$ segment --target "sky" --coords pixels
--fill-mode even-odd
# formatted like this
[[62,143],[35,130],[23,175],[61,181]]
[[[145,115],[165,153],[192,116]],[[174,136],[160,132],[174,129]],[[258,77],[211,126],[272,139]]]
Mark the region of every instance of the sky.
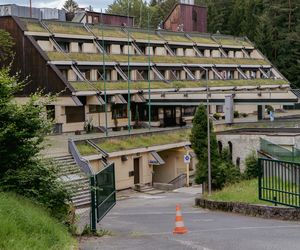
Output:
[[[113,3],[113,0],[79,0],[75,1],[79,4],[79,7],[87,7],[91,5],[95,11],[99,11],[102,9],[106,9],[109,4]],[[63,4],[64,4],[65,0],[32,0],[32,6],[35,7],[39,7],[58,8],[62,8]],[[29,0],[0,0],[0,5],[5,4],[15,4],[23,6],[29,6]]]

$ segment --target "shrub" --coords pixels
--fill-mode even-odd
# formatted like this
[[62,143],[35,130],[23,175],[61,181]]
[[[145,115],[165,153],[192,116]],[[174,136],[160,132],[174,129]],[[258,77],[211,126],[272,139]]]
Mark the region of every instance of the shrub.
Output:
[[248,114],[246,113],[241,113],[241,116],[245,118],[246,117],[248,117]]
[[240,115],[238,111],[234,111],[234,118],[239,118]]
[[257,168],[258,161],[256,153],[254,151],[248,155],[245,160],[246,167],[245,170],[244,175],[243,173],[244,178],[249,179],[257,178],[258,176],[258,166]]
[[52,216],[67,224],[69,209],[68,201],[70,201],[70,195],[62,184],[57,178],[57,169],[55,165],[50,164],[43,161],[38,161],[26,167],[19,168],[15,170],[8,170],[2,179],[1,183],[0,188],[5,191],[12,191],[16,193],[29,198],[39,204],[47,208]]
[[221,116],[219,113],[216,113],[212,116],[217,120],[219,120]]
[[268,114],[270,113],[270,111],[274,112],[274,108],[270,105],[266,105],[265,108]]

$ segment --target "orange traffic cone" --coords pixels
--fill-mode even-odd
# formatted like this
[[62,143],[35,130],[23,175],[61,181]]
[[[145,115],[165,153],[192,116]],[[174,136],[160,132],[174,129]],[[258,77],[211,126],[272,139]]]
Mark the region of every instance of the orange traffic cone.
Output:
[[187,229],[184,225],[183,218],[181,213],[181,209],[179,204],[176,205],[176,210],[175,227],[173,233],[176,234],[183,234],[187,233],[188,230]]

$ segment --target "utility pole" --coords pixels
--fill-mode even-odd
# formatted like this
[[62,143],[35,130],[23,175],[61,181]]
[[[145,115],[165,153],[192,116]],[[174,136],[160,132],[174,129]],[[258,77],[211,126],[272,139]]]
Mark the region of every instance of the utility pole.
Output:
[[205,68],[201,66],[198,66],[205,71],[206,77],[206,95],[207,93],[206,102],[207,120],[207,150],[208,174],[208,194],[211,195],[211,158],[210,133],[210,127],[209,110],[209,93],[208,76],[208,69]]
[[29,0],[30,6],[30,18],[32,18],[32,0]]

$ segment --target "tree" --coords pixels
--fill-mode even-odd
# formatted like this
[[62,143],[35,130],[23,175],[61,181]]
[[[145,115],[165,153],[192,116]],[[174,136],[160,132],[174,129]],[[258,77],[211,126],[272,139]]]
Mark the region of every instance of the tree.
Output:
[[13,54],[13,47],[14,43],[10,34],[0,29],[0,157],[1,161],[0,170],[0,192],[5,191],[14,192],[30,198],[48,209],[52,215],[64,222],[68,222],[68,218],[70,194],[57,178],[58,168],[51,162],[45,163],[39,154],[46,134],[50,131],[52,125],[51,121],[47,120],[46,105],[52,98],[43,97],[38,93],[31,96],[29,101],[23,105],[18,105],[14,100],[14,95],[20,92],[26,83],[25,81],[20,81],[17,75],[11,75],[10,67],[6,65],[11,62]]
[[66,0],[66,1],[63,6],[64,9],[68,12],[73,13],[78,9],[78,5],[77,2],[76,2],[73,0]]
[[40,98],[39,94],[32,95],[29,101],[23,105],[16,104],[13,99],[15,93],[21,91],[25,83],[19,81],[18,76],[10,76],[10,69],[4,67],[0,69],[0,154],[1,158],[0,173],[0,190],[18,193],[33,200],[49,209],[52,215],[62,220],[66,220],[69,206],[67,202],[70,198],[69,194],[58,180],[56,167],[41,160],[39,155],[45,135],[50,131],[51,126],[51,122],[46,119],[45,106],[46,103]]
[[116,0],[111,4],[109,5],[106,12],[108,13],[115,14],[127,15],[134,16],[135,18],[135,22],[136,26],[141,27],[147,27],[147,20],[148,14],[149,8],[148,10],[147,2],[142,0]]
[[[193,121],[193,125],[190,138],[192,148],[197,156],[198,162],[196,168],[196,180],[195,178],[196,183],[200,183],[207,182],[208,174],[208,157],[207,150],[208,146],[207,141],[207,118],[206,109],[204,105],[200,105],[197,110],[194,117]],[[212,179],[215,179],[216,171],[218,167],[219,161],[218,159],[219,157],[216,137],[213,131],[213,126],[210,120],[210,127],[211,159]],[[212,180],[212,186],[217,187],[216,182]]]
[[9,33],[1,29],[0,30],[0,66],[7,62],[9,62],[13,55],[12,48],[14,44],[14,43]]
[[[197,110],[193,120],[193,125],[190,138],[192,148],[196,154],[198,162],[196,168],[196,176],[195,180],[197,184],[203,183],[207,183],[208,179],[208,163],[207,150],[208,146],[207,141],[207,118],[206,109],[204,105],[200,105]],[[218,152],[218,148],[216,136],[213,130],[213,126],[210,120],[210,136],[211,166],[212,188],[215,189],[219,189],[223,187],[226,183],[233,183],[239,181],[240,177],[240,172],[234,164],[232,163],[229,151],[228,149],[224,149],[221,154]]]

